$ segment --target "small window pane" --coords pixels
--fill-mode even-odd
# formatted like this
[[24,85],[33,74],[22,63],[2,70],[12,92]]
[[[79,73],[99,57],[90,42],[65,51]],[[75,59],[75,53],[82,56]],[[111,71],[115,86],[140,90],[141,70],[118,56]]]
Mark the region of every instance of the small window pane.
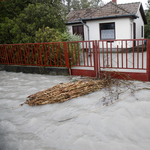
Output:
[[114,23],[110,23],[108,24],[101,24],[101,30],[105,30],[114,29],[115,27]]
[[83,40],[84,40],[84,32],[83,25],[79,25],[77,26],[73,26],[73,34],[81,35]]
[[115,30],[101,30],[101,39],[114,39],[115,38],[114,31]]
[[143,26],[141,26],[141,37],[143,37]]
[[104,24],[100,24],[100,34],[102,35],[100,35],[102,40],[116,39],[115,38],[115,23],[106,23]]

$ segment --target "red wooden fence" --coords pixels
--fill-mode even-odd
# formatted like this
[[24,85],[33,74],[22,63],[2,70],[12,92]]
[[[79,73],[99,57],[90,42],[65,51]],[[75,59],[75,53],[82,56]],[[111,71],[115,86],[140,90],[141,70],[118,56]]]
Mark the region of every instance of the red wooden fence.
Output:
[[42,66],[67,67],[72,75],[78,75],[98,77],[104,75],[109,72],[110,75],[114,77],[120,78],[133,79],[145,81],[150,81],[150,40],[144,39],[134,40],[122,40],[88,41],[66,42],[44,43],[19,44],[8,44],[0,45],[0,64],[13,65],[23,65]]

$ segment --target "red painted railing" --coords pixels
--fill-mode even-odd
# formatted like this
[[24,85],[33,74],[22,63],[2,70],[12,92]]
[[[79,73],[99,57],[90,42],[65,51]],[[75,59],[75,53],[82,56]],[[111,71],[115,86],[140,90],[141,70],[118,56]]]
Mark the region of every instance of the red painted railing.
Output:
[[[116,40],[110,41],[112,40],[106,41],[98,41],[98,59],[99,67],[104,69],[104,68],[123,69],[133,69],[146,70],[147,68],[147,49],[146,44],[143,43],[147,41],[148,40],[142,39],[138,40]],[[135,42],[133,41],[136,41],[136,45],[134,45]]]
[[[68,42],[69,46],[68,47],[71,65],[72,67],[72,74],[75,75],[98,76],[97,77],[107,72],[109,72],[114,78],[114,72],[120,73],[118,74],[122,73],[123,78],[129,77],[129,79],[135,79],[139,80],[146,81],[150,80],[150,59],[150,41],[146,39],[138,39],[134,40],[111,40],[89,41]],[[93,70],[91,69],[89,68],[93,68]]]
[[[41,66],[54,66],[65,67],[66,65],[65,53],[66,54],[64,47],[65,47],[65,44],[61,42],[56,42],[58,43],[40,43],[22,44],[10,44],[0,45],[0,62],[1,64],[16,65],[24,65]],[[66,50],[67,52],[67,48],[66,46]]]
[[135,40],[111,40],[89,41],[62,42],[48,43],[42,43],[20,44],[8,44],[0,45],[0,64],[15,65],[23,65],[44,66],[67,67],[73,76],[74,75],[96,76],[98,77],[107,71],[112,73],[114,77],[113,71],[121,72],[134,79],[145,81],[150,81],[150,40],[146,39],[137,39]]
[[70,60],[72,66],[77,67],[94,67],[94,60],[95,56],[93,50],[94,45],[94,41],[76,41],[74,42],[67,42],[68,46],[68,52]]

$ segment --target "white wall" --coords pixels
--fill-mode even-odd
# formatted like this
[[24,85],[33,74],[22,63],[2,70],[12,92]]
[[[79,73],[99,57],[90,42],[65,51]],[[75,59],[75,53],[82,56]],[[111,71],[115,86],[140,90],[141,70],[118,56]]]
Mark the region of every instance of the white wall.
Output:
[[[131,35],[130,30],[131,32],[130,25],[131,20],[128,18],[118,18],[116,19],[99,20],[87,21],[86,23],[89,27],[90,40],[101,40],[100,37],[100,27],[99,27],[101,23],[108,23],[115,22],[115,35],[116,39],[131,39]],[[85,41],[88,40],[88,35],[87,28],[88,27],[84,26],[84,35]],[[73,25],[67,25],[68,29],[69,27],[69,31],[72,35],[73,34],[72,27],[73,26],[80,25],[82,24],[75,24]],[[118,42],[114,42],[113,45],[115,47],[117,47]],[[106,44],[103,46],[106,47]],[[101,44],[100,45],[101,47]],[[108,45],[109,47],[109,44]]]
[[138,18],[133,20],[136,24],[136,39],[144,39],[144,30],[143,33],[143,37],[141,37],[141,26],[143,26],[143,31],[144,29],[144,23],[140,12],[139,9],[136,15],[140,17]]
[[89,27],[90,29],[90,40],[101,40],[100,37],[100,30],[99,25],[102,23],[108,23],[115,22],[115,35],[116,39],[129,39],[130,37],[130,31],[129,33],[130,28],[129,23],[129,19],[127,18],[123,18],[121,19],[113,19],[101,20],[89,21],[86,23]]
[[[89,26],[90,40],[100,40],[100,31],[99,24],[102,23],[108,23],[115,22],[115,35],[116,39],[130,39],[130,19],[128,18],[121,18],[123,19],[117,18],[119,19],[115,19],[99,20],[88,21],[85,23]],[[84,34],[85,40],[88,40],[87,29],[86,25],[85,27],[84,25]],[[75,24],[73,25],[67,25],[68,29],[69,27],[69,32],[72,34],[73,33],[72,28],[72,26],[80,25],[82,24]]]

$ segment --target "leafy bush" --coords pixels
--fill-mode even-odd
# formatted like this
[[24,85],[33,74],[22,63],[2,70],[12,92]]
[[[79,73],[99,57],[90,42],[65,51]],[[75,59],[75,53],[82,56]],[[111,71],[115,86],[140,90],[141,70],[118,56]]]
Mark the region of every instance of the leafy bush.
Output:
[[63,41],[82,41],[83,40],[81,35],[73,34],[74,35],[69,34],[71,33],[65,32],[61,34],[62,40]]
[[[73,58],[71,60],[71,64],[69,65],[77,65],[79,62],[81,51],[82,53],[81,44],[79,43],[68,43],[68,48],[69,52],[68,50],[69,58]],[[71,41],[69,42],[74,41],[81,41],[83,40],[81,35],[76,35],[78,34],[71,35],[70,33],[66,32],[65,32],[61,34],[62,37],[62,41],[69,41],[67,42]]]
[[0,12],[0,42],[1,44],[24,43],[34,43],[35,33],[37,31],[44,26],[46,27],[49,26],[49,28],[54,28],[62,32],[66,31],[65,20],[62,10],[61,2],[59,1],[54,1],[52,2],[48,0],[40,0],[36,1],[26,0],[21,1],[19,0],[5,0],[4,2],[0,2]]
[[56,29],[42,26],[44,27],[40,28],[39,29],[39,30],[35,32],[35,37],[34,42],[36,43],[51,42],[60,42],[61,40],[61,33]]
[[[35,34],[35,38],[34,42],[36,43],[51,42],[60,42],[77,41],[82,41],[82,37],[79,35],[75,35],[77,34],[71,35],[71,34],[67,32],[61,33],[57,30],[52,28],[46,27],[43,26],[43,27],[38,30]],[[79,47],[81,47],[79,43],[68,43],[68,52],[69,58],[73,58],[71,62],[71,65],[76,64],[74,63],[78,62],[79,56],[81,52],[81,48]],[[54,59],[58,56],[55,55],[60,53],[60,48],[57,46],[56,45],[54,49],[52,46],[53,45],[49,46],[49,49],[54,50],[55,56],[52,52],[51,55],[52,59]],[[43,58],[44,56],[44,50],[45,52],[47,48],[48,50],[48,47],[44,48],[41,47],[42,55]],[[61,43],[61,53],[63,53],[63,46]],[[62,58],[64,59],[65,58],[61,56],[61,58]],[[60,59],[60,56],[57,58]]]

